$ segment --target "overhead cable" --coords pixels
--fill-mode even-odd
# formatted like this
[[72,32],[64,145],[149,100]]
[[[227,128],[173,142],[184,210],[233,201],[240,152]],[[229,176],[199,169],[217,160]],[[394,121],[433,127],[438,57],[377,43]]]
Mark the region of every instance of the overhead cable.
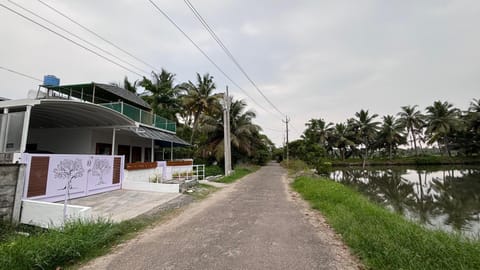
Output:
[[64,13],[50,5],[41,0],[38,0],[39,2],[53,11],[70,21],[98,38],[114,47],[133,58],[149,67],[154,71],[158,71],[159,69],[138,57],[126,50],[117,45],[111,41],[108,40],[97,33],[76,21]]
[[90,52],[102,58],[107,61],[124,69],[128,71],[141,77],[143,77],[143,75],[107,57],[97,52],[66,36],[38,22],[31,18],[16,11],[5,5],[0,3],[0,7],[2,7],[7,10],[33,23],[54,34]]
[[203,26],[225,53],[232,61],[247,79],[268,103],[283,117],[286,115],[280,111],[267,97],[259,88],[257,85],[246,72],[233,55],[230,51],[224,44],[215,32],[209,25],[189,0],[183,0],[186,4]]
[[252,97],[241,87],[228,75],[202,50],[190,37],[187,33],[182,30],[179,25],[175,23],[171,17],[165,12],[156,4],[151,0],[147,0],[155,7],[155,9],[159,12],[179,31],[190,41],[211,64],[220,72],[231,82],[239,89],[256,104],[261,108],[266,111],[266,109],[261,105]]
[[99,50],[111,56],[125,64],[126,64],[146,74],[150,74],[150,72],[146,71],[143,69],[131,63],[124,60],[110,52],[81,37],[75,34],[61,26],[45,18],[30,10],[11,0],[7,0],[16,6],[21,9],[52,25],[53,25],[58,28],[71,35],[78,39]]

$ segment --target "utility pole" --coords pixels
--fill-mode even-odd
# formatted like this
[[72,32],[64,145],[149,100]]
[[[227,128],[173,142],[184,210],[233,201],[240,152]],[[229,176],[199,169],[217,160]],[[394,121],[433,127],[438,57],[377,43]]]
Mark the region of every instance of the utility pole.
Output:
[[228,90],[228,86],[227,85],[226,90],[224,97],[224,111],[223,109],[224,115],[224,158],[225,174],[226,176],[230,175],[231,171],[231,149],[230,128],[230,102]]
[[289,132],[288,125],[290,120],[287,115],[286,117],[285,115],[285,119],[284,123],[286,124],[286,155],[287,169],[289,165],[289,147],[288,149],[289,141]]

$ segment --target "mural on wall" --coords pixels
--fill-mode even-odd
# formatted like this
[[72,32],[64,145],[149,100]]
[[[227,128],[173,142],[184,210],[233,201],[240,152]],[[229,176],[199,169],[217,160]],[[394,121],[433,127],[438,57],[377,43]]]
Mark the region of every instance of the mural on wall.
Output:
[[77,183],[74,181],[80,178],[84,175],[85,168],[83,168],[82,161],[78,159],[66,159],[62,160],[58,163],[53,171],[55,180],[59,180],[63,183],[64,187],[57,190],[64,190],[68,188],[68,190],[77,189],[81,188],[73,185]]
[[92,156],[90,160],[87,163],[89,170],[89,174],[90,174],[88,182],[89,184],[89,188],[96,188],[112,184],[113,170],[113,158],[99,157],[98,156],[94,157]]

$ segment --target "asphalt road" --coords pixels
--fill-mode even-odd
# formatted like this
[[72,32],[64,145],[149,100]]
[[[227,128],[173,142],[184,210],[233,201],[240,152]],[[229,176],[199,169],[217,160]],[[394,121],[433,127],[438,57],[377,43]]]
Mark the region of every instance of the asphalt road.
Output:
[[209,198],[191,207],[178,216],[168,222],[146,231],[139,237],[116,249],[113,253],[95,260],[87,265],[84,269],[252,269],[345,269],[344,265],[338,265],[338,257],[329,241],[325,240],[308,220],[297,204],[289,199],[285,179],[287,171],[273,163],[216,193]]

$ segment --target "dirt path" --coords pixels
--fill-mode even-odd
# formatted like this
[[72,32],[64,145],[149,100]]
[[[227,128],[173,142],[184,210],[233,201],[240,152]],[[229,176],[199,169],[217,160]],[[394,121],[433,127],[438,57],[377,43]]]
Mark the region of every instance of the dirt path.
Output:
[[275,164],[271,164],[250,175],[238,182],[223,189],[204,201],[192,205],[177,217],[152,229],[147,230],[140,236],[117,248],[110,254],[93,261],[81,269],[261,269],[358,269],[358,265],[348,251],[330,230],[318,213],[308,210],[308,206],[293,192],[289,190],[285,170]]

